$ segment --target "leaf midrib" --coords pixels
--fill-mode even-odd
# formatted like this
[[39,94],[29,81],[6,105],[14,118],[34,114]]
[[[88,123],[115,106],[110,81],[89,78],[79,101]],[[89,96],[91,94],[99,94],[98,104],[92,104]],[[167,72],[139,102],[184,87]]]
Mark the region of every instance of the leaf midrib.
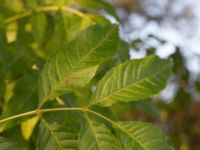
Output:
[[102,97],[103,100],[99,100],[102,98],[99,98],[96,100],[94,100],[92,104],[94,105],[95,104],[101,102],[101,103],[105,101],[107,100],[105,99],[107,99],[114,94],[116,94],[124,90],[125,89],[130,87],[134,85],[134,84],[138,84],[138,83],[143,81],[147,79],[145,78],[149,78],[156,75],[157,74],[158,74],[164,70],[168,69],[169,67],[170,69],[171,64],[171,63],[164,68],[159,70],[153,74],[145,77],[144,78],[137,81],[133,83],[123,87],[124,88],[121,88],[113,92],[109,95],[104,97],[103,99]]
[[65,150],[64,149],[63,147],[60,143],[59,140],[56,136],[52,130],[49,126],[48,124],[42,116],[41,119],[44,124],[50,132],[51,134],[54,138],[56,142],[60,148],[61,149]]
[[[107,39],[114,30],[116,27],[115,25],[112,29],[113,30],[110,30],[102,40],[98,43],[97,44],[94,48],[92,48],[90,52],[80,60],[80,62],[75,65],[77,66],[84,62],[87,57],[96,49]],[[51,97],[57,87],[64,82],[65,78],[63,80],[59,80],[61,81],[56,84],[56,85],[52,87],[50,91],[48,96],[44,97],[42,101],[41,100],[42,104]],[[66,74],[69,74],[71,72],[77,71],[77,68],[73,66],[72,65],[72,69]],[[98,65],[96,64],[94,65],[92,66],[94,66]],[[83,67],[82,69],[84,69]]]
[[[29,103],[29,101],[28,100],[32,98],[32,96],[34,96],[35,93],[37,89],[37,88],[38,87],[37,84],[32,88],[31,92],[30,92],[31,94],[27,98],[28,99],[26,102],[22,104],[22,106],[20,107],[20,109],[18,108],[18,110],[22,109],[25,106],[25,104]],[[36,82],[37,83],[37,82]]]
[[101,44],[109,37],[116,27],[115,25],[106,35],[99,43],[97,43],[95,47],[91,49],[89,53],[83,57],[79,63],[78,64],[78,65],[82,63],[82,61],[83,63],[85,59],[92,53],[93,53],[93,51],[99,47],[100,47]]
[[94,128],[93,127],[92,123],[87,114],[85,114],[85,117],[90,127],[94,137],[97,144],[97,148],[100,150],[100,148],[98,144],[99,143],[100,143],[98,140],[97,136],[96,138],[96,133]]
[[130,133],[123,128],[122,126],[117,123],[114,123],[114,125],[125,133],[139,145],[145,150],[147,150],[146,147],[143,146],[142,143],[141,143],[135,138],[133,138],[135,137],[130,134],[132,133]]

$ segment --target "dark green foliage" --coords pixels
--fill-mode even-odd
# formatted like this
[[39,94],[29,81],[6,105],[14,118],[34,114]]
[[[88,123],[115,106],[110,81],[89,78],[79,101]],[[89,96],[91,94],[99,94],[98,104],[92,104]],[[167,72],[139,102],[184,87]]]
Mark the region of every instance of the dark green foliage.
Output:
[[[122,150],[126,149],[135,150],[169,150],[173,149],[170,145],[165,135],[158,129],[152,125],[141,122],[117,122],[108,118],[113,118],[111,105],[121,102],[122,106],[129,102],[140,101],[159,93],[166,85],[171,73],[172,65],[172,61],[159,58],[158,56],[152,55],[142,59],[134,60],[130,60],[129,51],[129,44],[121,39],[119,35],[119,25],[111,24],[102,14],[100,10],[102,10],[118,19],[112,6],[108,3],[102,0],[93,1],[77,0],[79,1],[69,0],[56,1],[50,0],[46,1],[34,0],[17,1],[11,6],[6,5],[7,0],[1,3],[0,10],[5,23],[1,23],[0,34],[0,107],[1,111],[0,130],[0,150],[19,149],[58,150]],[[150,113],[157,116],[157,110],[149,103],[141,102],[140,107],[144,107]]]

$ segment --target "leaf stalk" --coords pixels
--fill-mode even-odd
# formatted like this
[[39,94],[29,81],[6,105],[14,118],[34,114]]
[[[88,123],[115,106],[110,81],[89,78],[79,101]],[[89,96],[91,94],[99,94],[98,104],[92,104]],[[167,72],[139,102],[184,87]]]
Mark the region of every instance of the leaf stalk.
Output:
[[1,120],[0,119],[0,124],[7,121],[23,117],[33,115],[35,115],[33,114],[37,115],[41,113],[53,112],[62,111],[83,111],[83,108],[48,108],[44,109],[38,109],[31,111],[19,114],[9,117],[5,118]]
[[34,12],[48,12],[60,10],[65,12],[65,11],[76,15],[82,18],[91,22],[94,22],[89,16],[82,12],[70,7],[66,6],[60,6],[52,5],[50,6],[45,6],[36,8],[36,10],[32,11],[34,10],[28,10],[20,13],[16,15],[10,17],[5,20],[5,24],[8,24],[21,19],[29,16]]
[[76,107],[74,108],[52,108],[38,109],[31,111],[19,114],[9,117],[5,118],[1,120],[0,119],[0,124],[5,122],[8,121],[16,119],[27,116],[34,115],[40,115],[42,113],[54,112],[63,111],[80,111],[86,113],[88,112],[105,120],[112,124],[115,123],[112,120],[99,113],[87,108],[80,108]]

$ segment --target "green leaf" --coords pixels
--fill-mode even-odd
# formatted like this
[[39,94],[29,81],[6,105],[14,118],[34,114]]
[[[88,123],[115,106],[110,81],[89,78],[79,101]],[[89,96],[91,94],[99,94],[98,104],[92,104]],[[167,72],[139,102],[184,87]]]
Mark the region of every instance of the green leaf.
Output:
[[0,50],[3,49],[5,49],[6,45],[7,47],[7,42],[5,30],[4,28],[0,27]]
[[71,1],[79,4],[82,8],[89,9],[94,9],[92,10],[97,9],[102,9],[104,10],[109,14],[117,18],[118,20],[118,18],[116,14],[114,9],[111,4],[103,0],[94,0],[96,1],[88,0],[69,0]]
[[[88,27],[94,24],[94,22],[92,22],[86,19],[84,19],[79,16],[73,14],[67,13],[63,13],[62,16],[63,14],[64,29],[65,29],[67,34],[67,38],[68,42],[73,40],[80,31],[87,28]],[[111,23],[107,24],[108,25]]]
[[0,106],[1,106],[3,102],[4,92],[5,87],[4,80],[4,68],[2,60],[1,62],[1,57],[0,60]]
[[30,16],[30,20],[32,27],[32,33],[36,41],[36,42],[41,43],[43,41],[44,35],[46,29],[47,23],[45,14],[41,12],[42,13],[34,13]]
[[6,79],[9,80],[15,80],[21,78],[23,78],[24,75],[28,74],[33,70],[32,67],[34,65],[39,65],[37,64],[41,63],[41,59],[38,57],[36,55],[33,50],[29,47],[20,43],[16,42],[12,43],[8,45],[7,49],[0,49],[0,58],[2,61],[4,65],[4,70]]
[[118,47],[117,53],[117,57],[120,62],[123,62],[129,59],[130,59],[130,55],[129,52],[130,54],[129,48],[129,44],[126,42],[122,40],[120,40]]
[[[1,50],[0,48],[0,59],[2,60],[4,67],[4,72],[7,79],[13,78],[15,79],[23,75],[25,71],[29,70],[28,69],[26,64],[23,59],[24,57],[25,51],[24,49],[20,49],[19,51]],[[18,50],[17,47],[16,49]]]
[[[15,115],[36,109],[38,100],[37,90],[38,82],[38,73],[34,72],[31,73],[25,76],[16,83],[14,90],[14,94],[8,102],[4,105],[3,110],[1,117],[1,119]],[[14,126],[24,121],[24,118],[21,118],[16,120],[16,119],[5,122],[1,124],[0,125],[0,131],[2,131],[6,129]]]
[[39,51],[43,53],[43,57],[50,56],[51,56],[51,54],[63,47],[68,42],[73,40],[80,31],[84,29],[93,24],[94,23],[86,19],[84,19],[76,15],[70,13],[66,13],[61,11],[57,11],[54,15],[48,15],[47,17],[48,25],[46,31],[48,31],[49,32],[45,32],[45,38],[44,36],[45,42],[44,40],[41,46],[42,46],[42,52],[41,50]]
[[84,30],[78,35],[76,39],[67,44],[64,48],[61,49],[47,61],[42,72],[40,80],[39,92],[40,100],[40,106],[46,101],[54,98],[65,93],[78,87],[83,87],[89,83],[90,79],[94,76],[99,64],[106,60],[110,58],[115,54],[116,50],[116,46],[118,42],[118,28],[116,25],[104,27],[99,26],[95,25]]
[[[80,121],[82,117],[82,113],[78,111],[56,111],[58,112],[53,112],[45,113],[43,114],[43,118],[48,122],[57,122],[59,124],[63,124],[61,125],[70,128],[70,130],[76,132],[77,134],[80,130]],[[63,107],[61,108],[72,107],[78,107],[74,104],[76,100],[74,98],[70,97],[70,94],[66,94],[65,96],[60,97],[60,100],[58,101],[49,101],[42,107],[45,108],[58,108]]]
[[93,14],[95,13],[92,14],[88,14],[88,16],[98,24],[103,25],[105,26],[110,24],[110,21],[108,19],[101,15],[97,14]]
[[117,136],[120,140],[123,146],[123,149],[126,150],[173,150],[173,149],[168,143],[168,138],[158,129],[151,124],[137,121],[130,121],[128,122],[123,122],[115,123],[113,126],[116,132]]
[[39,129],[38,138],[37,149],[40,150],[76,150],[78,149],[77,144],[77,134],[71,131],[65,127],[63,127],[60,125],[56,123],[49,123],[45,120],[42,117],[40,122]]
[[[67,41],[67,34],[68,28],[64,27],[66,26],[66,18],[65,20],[64,15],[61,11],[57,11],[53,17],[55,17],[51,20],[55,21],[53,23],[54,25],[55,23],[54,28],[50,36],[49,33],[46,33],[46,35],[45,39],[51,38],[48,41],[48,42],[43,43],[46,44],[46,48],[51,51],[55,51],[58,47],[63,47]],[[51,25],[50,27],[52,28]]]
[[16,30],[17,34],[16,37],[16,41],[14,42],[20,43],[20,45],[24,47],[27,46],[27,47],[33,43],[35,42],[35,38],[32,32],[31,31],[35,30],[31,28],[31,24],[29,20],[30,19],[25,18],[21,18],[23,19],[18,20],[17,24],[17,28]]
[[98,84],[95,92],[93,96],[92,97],[92,102],[90,102],[94,105],[109,106],[117,102],[125,102],[138,100],[147,98],[157,93],[165,87],[168,79],[171,72],[172,62],[169,60],[163,60],[156,56],[150,56],[143,59],[133,60],[127,61],[124,63],[114,68],[104,76],[100,82]]
[[121,146],[118,141],[111,132],[105,125],[94,120],[91,120],[86,114],[85,116],[85,120],[86,118],[87,125],[85,129],[83,129],[83,134],[82,132],[81,138],[79,142],[79,149],[82,150],[122,150]]
[[30,138],[34,130],[36,125],[37,125],[39,118],[38,116],[35,116],[27,120],[21,124],[21,132],[24,139],[28,141]]
[[24,149],[26,148],[22,147],[21,143],[16,141],[12,140],[2,137],[0,137],[0,150],[26,150]]
[[60,6],[65,4],[67,2],[65,1],[69,1],[67,0],[40,0],[38,1],[40,5],[55,5]]
[[36,0],[26,0],[22,2],[25,3],[25,6],[31,8],[32,9],[36,9],[38,6],[38,1]]

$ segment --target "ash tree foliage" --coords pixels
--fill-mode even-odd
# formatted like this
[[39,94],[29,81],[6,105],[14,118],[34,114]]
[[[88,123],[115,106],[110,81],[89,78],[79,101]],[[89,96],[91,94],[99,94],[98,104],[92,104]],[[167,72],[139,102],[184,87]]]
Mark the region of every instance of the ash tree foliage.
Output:
[[173,149],[168,140],[165,134],[152,124],[138,121],[118,121],[110,112],[110,106],[116,103],[124,103],[132,101],[139,101],[157,94],[165,87],[171,72],[172,64],[171,60],[162,59],[157,56],[153,55],[148,56],[142,59],[130,60],[129,55],[129,45],[119,37],[119,24],[112,24],[105,16],[112,16],[119,21],[111,5],[103,0],[90,1],[84,0],[64,0],[58,1],[48,0],[26,0],[22,1],[16,0],[11,1],[7,0],[0,0],[0,107],[1,111],[0,128],[0,150],[26,150],[30,149],[45,150],[150,150],[169,150]]

